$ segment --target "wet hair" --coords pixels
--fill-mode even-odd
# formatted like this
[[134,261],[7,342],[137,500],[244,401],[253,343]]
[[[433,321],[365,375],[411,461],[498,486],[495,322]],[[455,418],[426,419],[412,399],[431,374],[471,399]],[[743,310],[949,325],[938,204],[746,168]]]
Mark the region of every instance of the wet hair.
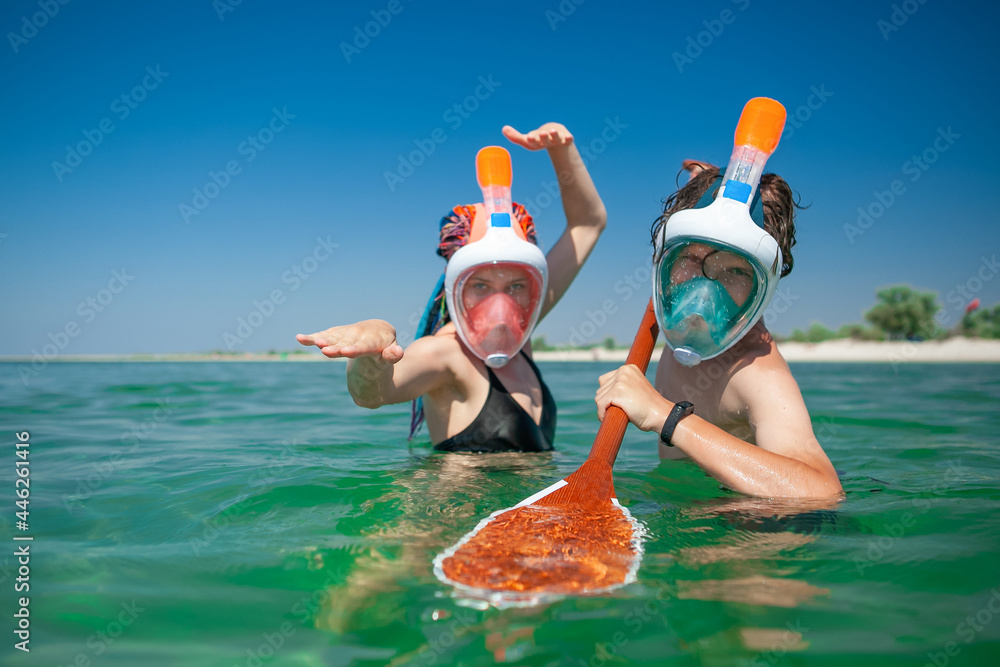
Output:
[[[764,214],[764,230],[775,238],[781,250],[783,260],[781,277],[787,276],[792,270],[794,263],[792,248],[796,243],[794,222],[796,209],[803,209],[808,207],[800,205],[787,182],[776,174],[766,173],[762,176],[759,188]],[[663,212],[652,225],[651,234],[654,243],[663,225],[673,213],[694,207],[702,196],[723,172],[719,167],[709,166],[692,178],[688,183],[672,194],[664,202]]]

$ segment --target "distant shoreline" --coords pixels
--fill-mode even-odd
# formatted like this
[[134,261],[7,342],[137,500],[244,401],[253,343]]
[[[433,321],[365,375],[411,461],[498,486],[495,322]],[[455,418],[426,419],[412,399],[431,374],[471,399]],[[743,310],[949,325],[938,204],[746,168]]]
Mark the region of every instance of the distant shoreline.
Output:
[[[839,339],[816,343],[783,342],[778,344],[779,351],[789,363],[811,362],[834,363],[1000,363],[1000,340],[985,340],[957,337],[942,341],[911,342],[907,341],[858,341],[850,339]],[[607,350],[600,347],[588,350],[536,352],[533,356],[537,361],[623,361],[627,358],[628,350]],[[654,358],[658,358],[660,347],[654,354]]]
[[[928,363],[1000,363],[1000,340],[986,340],[957,337],[942,341],[926,341],[922,342],[890,341],[883,342],[840,339],[816,343],[779,342],[779,350],[788,362],[900,363],[905,362]],[[326,357],[314,352],[301,353],[258,353],[228,354],[206,353],[117,355],[113,354],[74,355],[60,355],[46,361],[53,362],[304,362],[326,361]],[[535,352],[533,356],[537,361],[606,362],[622,362],[627,358],[628,349],[609,350],[602,348],[574,350]],[[33,363],[34,357],[23,356],[0,356],[0,363]],[[657,348],[653,358],[658,358],[661,347]]]

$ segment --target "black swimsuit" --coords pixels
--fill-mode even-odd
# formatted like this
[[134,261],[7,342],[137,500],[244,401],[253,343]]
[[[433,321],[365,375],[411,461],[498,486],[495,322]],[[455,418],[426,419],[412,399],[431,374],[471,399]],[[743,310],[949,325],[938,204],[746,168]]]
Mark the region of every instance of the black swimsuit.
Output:
[[556,425],[556,404],[533,361],[528,356],[524,355],[539,381],[542,393],[542,407],[541,424],[536,424],[530,414],[514,399],[489,367],[487,371],[490,383],[490,389],[484,406],[473,422],[458,434],[435,445],[434,449],[440,451],[459,452],[552,451]]

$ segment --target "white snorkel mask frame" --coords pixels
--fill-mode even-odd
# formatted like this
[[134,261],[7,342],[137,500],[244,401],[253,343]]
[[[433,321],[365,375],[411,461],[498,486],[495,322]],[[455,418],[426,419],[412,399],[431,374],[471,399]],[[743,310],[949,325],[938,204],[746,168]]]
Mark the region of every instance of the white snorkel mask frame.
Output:
[[[776,240],[763,229],[763,214],[758,188],[765,163],[777,146],[786,118],[784,106],[770,98],[754,98],[745,105],[735,134],[734,149],[725,175],[713,184],[694,208],[676,212],[665,221],[654,241],[654,269],[652,279],[657,317],[676,360],[687,367],[720,355],[737,343],[759,320],[775,294],[783,263],[782,253]],[[738,254],[749,262],[755,272],[755,288],[734,318],[724,339],[710,345],[690,344],[672,339],[665,311],[662,264],[678,247],[690,243],[702,243]]]
[[[454,253],[449,260],[445,272],[445,296],[448,309],[459,336],[465,346],[492,368],[502,367],[528,342],[537,322],[545,299],[547,287],[547,262],[543,252],[534,244],[528,241],[513,214],[510,190],[512,179],[510,153],[502,147],[491,146],[481,149],[477,155],[477,178],[483,193],[485,215],[475,217],[470,232],[470,241]],[[488,265],[516,264],[530,275],[538,292],[535,305],[527,318],[522,339],[515,349],[484,351],[472,341],[463,321],[455,315],[462,312],[461,295],[466,280],[477,270]]]

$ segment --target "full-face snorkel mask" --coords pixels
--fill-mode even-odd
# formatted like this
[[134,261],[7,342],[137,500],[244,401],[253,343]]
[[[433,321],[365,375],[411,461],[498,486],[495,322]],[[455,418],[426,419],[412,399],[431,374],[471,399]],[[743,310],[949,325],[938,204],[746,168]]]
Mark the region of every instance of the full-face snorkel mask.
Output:
[[489,366],[495,368],[505,365],[528,341],[539,316],[547,287],[547,263],[542,251],[526,239],[519,225],[514,221],[510,190],[512,179],[510,155],[504,148],[493,146],[482,149],[477,155],[477,176],[484,198],[484,215],[477,214],[471,228],[469,242],[452,255],[445,270],[445,295],[450,316],[463,343]]
[[754,98],[745,105],[735,135],[734,148],[726,173],[712,185],[694,208],[676,212],[665,221],[655,242],[653,284],[656,313],[667,342],[678,362],[690,367],[721,354],[731,347],[756,324],[774,295],[780,276],[782,257],[777,241],[764,230],[763,213],[758,187],[765,163],[778,145],[787,114],[781,104],[769,98]]

